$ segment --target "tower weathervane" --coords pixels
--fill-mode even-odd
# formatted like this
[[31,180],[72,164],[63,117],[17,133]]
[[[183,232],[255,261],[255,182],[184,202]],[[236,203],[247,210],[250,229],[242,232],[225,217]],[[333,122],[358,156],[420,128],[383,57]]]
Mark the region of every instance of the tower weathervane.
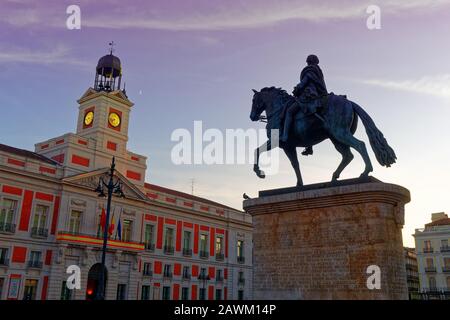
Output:
[[114,51],[114,45],[115,45],[114,41],[112,41],[109,43],[110,48],[110,52],[111,56]]

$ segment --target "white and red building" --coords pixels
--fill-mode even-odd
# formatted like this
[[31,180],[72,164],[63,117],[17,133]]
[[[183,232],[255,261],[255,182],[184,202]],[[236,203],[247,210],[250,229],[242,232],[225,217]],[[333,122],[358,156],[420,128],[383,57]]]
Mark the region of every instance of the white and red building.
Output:
[[[101,259],[100,217],[102,208],[106,207],[106,200],[94,192],[100,178],[105,175],[114,155],[117,169],[116,178],[121,180],[125,198],[113,197],[111,214],[117,226],[121,222],[122,238],[118,239],[115,230],[108,243],[106,293],[106,299],[251,299],[252,279],[252,228],[251,217],[243,212],[212,201],[145,182],[146,157],[129,151],[127,147],[130,112],[133,104],[120,87],[121,68],[119,59],[110,53],[99,60],[94,87],[87,90],[79,100],[79,113],[76,133],[70,133],[36,144],[33,152],[0,144],[0,299],[91,299],[96,291]],[[67,277],[66,268],[75,264],[81,268],[81,290],[68,290],[66,284]]]

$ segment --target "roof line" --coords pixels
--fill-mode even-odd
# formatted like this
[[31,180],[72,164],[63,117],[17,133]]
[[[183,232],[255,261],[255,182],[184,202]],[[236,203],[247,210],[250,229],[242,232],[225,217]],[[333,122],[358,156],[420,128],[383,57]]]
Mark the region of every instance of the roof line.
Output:
[[196,196],[186,193],[168,188],[153,184],[147,183],[145,183],[144,186],[147,189],[160,192],[165,193],[176,196],[183,197],[183,198],[208,204],[222,208],[235,211],[242,212],[243,214],[243,211],[235,208],[230,207],[208,199]]
[[23,149],[16,148],[8,145],[2,144],[0,144],[0,151],[17,155],[23,157],[30,158],[48,163],[49,164],[57,165],[59,163],[38,153]]

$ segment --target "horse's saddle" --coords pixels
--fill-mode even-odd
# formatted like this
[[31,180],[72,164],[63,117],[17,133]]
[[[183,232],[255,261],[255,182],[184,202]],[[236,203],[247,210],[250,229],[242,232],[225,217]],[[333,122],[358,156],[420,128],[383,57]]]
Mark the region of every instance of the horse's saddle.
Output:
[[320,115],[324,114],[329,107],[338,100],[342,100],[343,99],[347,100],[347,95],[336,95],[332,92],[328,93],[330,94],[325,95],[312,99],[303,100],[297,98],[297,102],[300,103],[301,109],[305,115],[310,115],[316,113]]

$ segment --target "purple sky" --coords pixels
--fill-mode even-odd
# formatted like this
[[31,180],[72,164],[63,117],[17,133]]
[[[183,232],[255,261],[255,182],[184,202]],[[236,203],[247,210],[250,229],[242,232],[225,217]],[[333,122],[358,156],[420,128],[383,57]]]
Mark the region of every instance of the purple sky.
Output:
[[[106,54],[109,40],[117,44],[115,53],[121,58],[128,95],[135,105],[131,116],[129,149],[149,156],[147,181],[190,193],[191,179],[195,178],[195,193],[240,208],[243,191],[254,197],[258,190],[295,185],[295,176],[283,154],[281,173],[263,181],[254,176],[250,165],[230,166],[173,166],[170,161],[171,133],[176,128],[193,129],[193,120],[202,120],[204,128],[262,128],[263,124],[250,122],[248,117],[252,98],[251,89],[274,85],[281,86],[290,91],[297,81],[307,53],[315,53],[319,56],[329,90],[348,96],[367,110],[396,151],[399,163],[389,169],[381,168],[370,151],[375,168],[373,175],[386,182],[396,183],[407,187],[412,192],[412,202],[407,206],[404,233],[405,244],[412,246],[411,232],[430,220],[430,212],[449,211],[450,153],[449,143],[450,97],[450,1],[439,0],[341,1],[215,1],[211,0],[183,1],[109,1],[13,1],[0,0],[0,109],[4,119],[0,131],[1,143],[33,150],[34,143],[75,130],[77,111],[76,101],[93,81],[95,66],[99,57]],[[315,147],[314,157],[300,158],[305,184],[328,180],[341,158],[329,141]],[[66,6],[73,4],[81,6],[81,30],[67,30],[66,25]],[[381,7],[381,30],[368,30],[366,7],[375,3]],[[341,177],[347,178],[359,175],[364,165],[358,155]],[[364,130],[360,127],[356,135],[367,142]]]

